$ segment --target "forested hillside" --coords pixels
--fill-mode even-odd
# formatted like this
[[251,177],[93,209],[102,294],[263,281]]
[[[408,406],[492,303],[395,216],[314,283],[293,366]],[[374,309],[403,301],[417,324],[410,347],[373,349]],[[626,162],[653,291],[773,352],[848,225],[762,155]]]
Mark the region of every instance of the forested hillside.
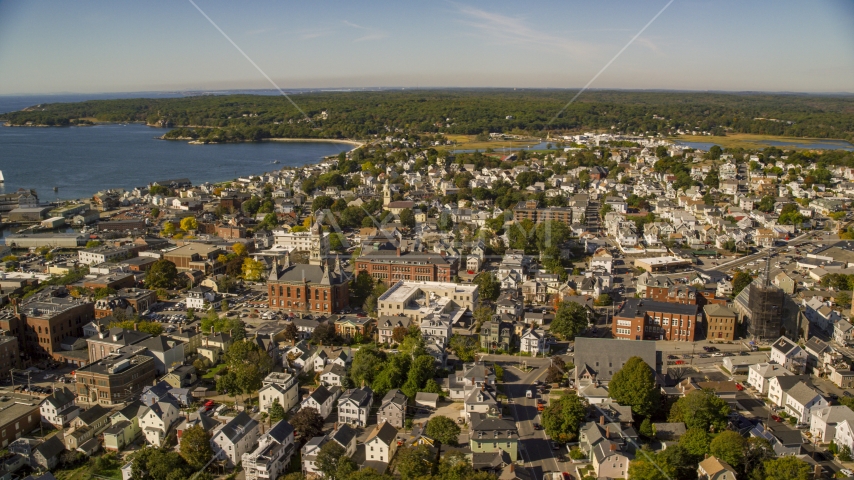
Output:
[[676,129],[706,131],[716,134],[745,133],[854,140],[854,96],[774,94],[605,91],[587,91],[550,125],[550,121],[576,92],[571,90],[429,90],[425,91],[331,92],[294,95],[293,100],[311,117],[310,122],[282,96],[234,95],[155,99],[144,98],[41,105],[0,116],[11,125],[71,125],[90,121],[113,122],[143,121],[149,124],[191,128],[172,131],[168,137],[190,137],[210,141],[249,141],[275,137],[308,138],[363,138],[392,131],[415,133],[477,134],[485,132],[519,133],[544,136],[546,132],[579,131],[592,129],[628,133],[675,133]]

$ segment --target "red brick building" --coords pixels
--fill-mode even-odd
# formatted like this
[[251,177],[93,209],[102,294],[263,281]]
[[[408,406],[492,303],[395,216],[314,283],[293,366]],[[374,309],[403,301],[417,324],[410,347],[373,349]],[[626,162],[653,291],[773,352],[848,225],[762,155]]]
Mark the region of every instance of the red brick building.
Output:
[[67,294],[64,288],[50,289],[28,298],[22,305],[17,306],[17,314],[7,319],[0,319],[0,328],[18,337],[20,350],[32,360],[51,358],[60,359],[53,354],[61,351],[60,344],[65,337],[83,337],[83,326],[94,320],[94,304],[76,299]]
[[356,272],[367,271],[375,280],[381,280],[388,284],[395,283],[399,280],[434,281],[449,282],[458,274],[459,263],[457,259],[449,260],[439,253],[403,252],[399,248],[391,249],[387,248],[373,250],[362,255],[356,261]]
[[613,338],[631,340],[664,340],[693,341],[697,338],[698,324],[702,323],[703,317],[700,309],[697,305],[662,302],[645,299],[631,298],[626,300],[618,312],[614,315],[612,327]]
[[528,219],[535,223],[541,223],[548,220],[561,222],[569,226],[572,222],[572,209],[567,207],[547,207],[539,208],[537,200],[520,201],[514,208],[514,220],[518,222],[524,219]]
[[270,308],[292,312],[306,312],[326,314],[336,313],[349,306],[349,293],[348,282],[337,258],[332,267],[327,261],[324,265],[312,265],[300,264],[290,265],[286,259],[284,266],[274,265],[267,283],[269,304]]

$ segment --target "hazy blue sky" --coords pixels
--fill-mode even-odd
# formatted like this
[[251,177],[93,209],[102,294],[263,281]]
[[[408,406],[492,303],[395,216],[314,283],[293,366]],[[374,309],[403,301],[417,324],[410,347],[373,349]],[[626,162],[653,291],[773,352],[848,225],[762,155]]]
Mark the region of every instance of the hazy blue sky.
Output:
[[[349,1],[249,2],[197,0],[198,4],[281,88],[391,86],[582,87],[666,4],[668,0],[518,1],[353,2]],[[270,88],[268,81],[187,1],[0,1],[0,94],[141,91],[187,89]],[[676,0],[590,87],[594,88],[854,92],[854,1],[726,0]]]

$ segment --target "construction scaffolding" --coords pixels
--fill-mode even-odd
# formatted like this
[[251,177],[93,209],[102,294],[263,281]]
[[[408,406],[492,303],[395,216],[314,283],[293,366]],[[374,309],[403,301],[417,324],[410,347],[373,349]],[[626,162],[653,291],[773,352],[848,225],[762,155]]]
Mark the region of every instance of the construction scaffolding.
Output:
[[765,269],[761,277],[749,285],[748,307],[750,311],[750,320],[748,326],[748,334],[755,339],[777,339],[782,333],[783,325],[785,294],[782,290],[771,283],[770,270],[770,254],[766,259]]

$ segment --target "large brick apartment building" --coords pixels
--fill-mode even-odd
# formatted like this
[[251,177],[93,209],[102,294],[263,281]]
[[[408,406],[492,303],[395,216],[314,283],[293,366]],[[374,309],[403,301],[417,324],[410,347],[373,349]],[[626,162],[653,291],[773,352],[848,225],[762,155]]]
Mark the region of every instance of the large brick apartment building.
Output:
[[549,220],[562,222],[568,226],[572,224],[572,208],[564,207],[538,207],[538,202],[535,200],[519,202],[514,208],[514,220],[518,222],[524,219],[528,219],[536,223],[541,223]]
[[0,319],[0,329],[6,330],[17,337],[22,351],[32,360],[51,358],[63,361],[54,354],[62,351],[60,345],[65,337],[83,337],[83,326],[94,320],[94,304],[77,299],[69,295],[64,287],[53,287],[29,298],[20,305],[16,305],[16,314],[8,318]]
[[402,251],[399,247],[391,248],[387,246],[366,252],[356,260],[356,272],[366,271],[376,280],[381,280],[389,285],[401,280],[450,282],[458,275],[459,261],[455,258],[449,259],[438,253],[429,253]]
[[614,316],[612,327],[613,338],[629,340],[662,340],[693,341],[697,339],[698,326],[702,323],[703,317],[700,308],[696,305],[662,302],[647,299],[629,298],[624,303],[622,307]]
[[152,385],[156,377],[155,358],[143,354],[145,347],[135,347],[131,346],[122,348],[123,353],[105,358],[77,369],[75,373],[77,396],[82,401],[110,405],[122,403],[142,392],[143,388],[148,385]]

